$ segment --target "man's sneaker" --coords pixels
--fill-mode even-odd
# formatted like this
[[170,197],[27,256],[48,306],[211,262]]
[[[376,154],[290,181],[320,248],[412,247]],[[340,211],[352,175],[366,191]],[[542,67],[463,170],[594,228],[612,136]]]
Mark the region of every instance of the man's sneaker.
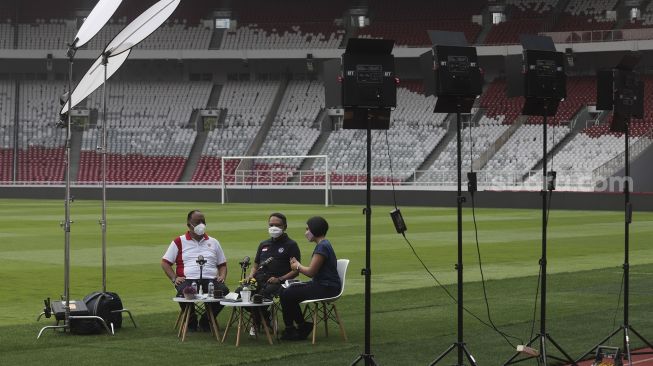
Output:
[[256,336],[257,333],[256,330],[255,326],[251,326],[249,330],[249,335],[252,336]]

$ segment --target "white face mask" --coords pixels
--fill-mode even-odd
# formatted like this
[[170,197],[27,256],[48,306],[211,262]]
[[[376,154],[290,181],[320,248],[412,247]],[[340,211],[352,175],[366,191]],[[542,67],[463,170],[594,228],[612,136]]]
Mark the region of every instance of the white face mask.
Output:
[[203,236],[205,233],[206,229],[206,225],[202,223],[199,224],[193,228],[194,233],[200,236]]
[[272,238],[276,238],[280,237],[283,233],[284,232],[283,229],[275,226],[270,226],[268,229],[268,231],[270,235]]
[[309,230],[308,229],[305,233],[305,235],[306,239],[310,242],[313,241],[314,237],[313,233]]

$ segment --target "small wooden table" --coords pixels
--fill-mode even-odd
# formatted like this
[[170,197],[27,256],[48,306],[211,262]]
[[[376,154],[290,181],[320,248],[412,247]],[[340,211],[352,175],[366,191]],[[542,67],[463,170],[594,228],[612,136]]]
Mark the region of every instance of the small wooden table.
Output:
[[211,310],[211,304],[220,302],[223,298],[217,299],[204,295],[196,297],[195,299],[187,299],[183,297],[174,297],[172,300],[182,305],[181,309],[175,324],[174,329],[178,329],[178,336],[182,342],[184,341],[188,330],[188,324],[190,319],[190,315],[195,306],[201,304],[203,305],[208,319],[212,335],[216,338],[217,341],[220,341],[219,326]]
[[[273,301],[265,301],[261,304],[257,304],[250,302],[242,303],[244,302],[238,302],[222,301],[219,303],[225,307],[230,307],[233,309],[222,337],[222,343],[225,341],[228,331],[232,325],[237,324],[236,347],[238,347],[240,342],[240,337],[241,331],[248,331],[248,326],[253,326],[253,318],[249,312],[250,311],[244,311],[245,308],[253,308],[252,311],[258,312],[269,343],[271,346],[273,343],[270,330],[261,310],[267,307],[273,306]],[[272,316],[276,318],[276,312],[272,310]]]

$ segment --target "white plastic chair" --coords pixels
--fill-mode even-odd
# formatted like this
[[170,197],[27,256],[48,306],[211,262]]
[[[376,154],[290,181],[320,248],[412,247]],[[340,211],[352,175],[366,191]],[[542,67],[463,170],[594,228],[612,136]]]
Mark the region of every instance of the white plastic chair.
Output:
[[345,288],[345,281],[347,268],[350,261],[347,259],[339,259],[337,262],[337,269],[340,279],[342,287],[340,292],[337,296],[328,298],[306,300],[300,303],[305,306],[304,311],[304,318],[308,320],[311,319],[313,323],[312,338],[312,344],[316,344],[316,336],[318,323],[323,322],[325,327],[325,333],[328,337],[328,321],[331,320],[338,324],[343,340],[347,341],[347,338],[344,326],[337,311],[336,304],[335,302],[342,296]]

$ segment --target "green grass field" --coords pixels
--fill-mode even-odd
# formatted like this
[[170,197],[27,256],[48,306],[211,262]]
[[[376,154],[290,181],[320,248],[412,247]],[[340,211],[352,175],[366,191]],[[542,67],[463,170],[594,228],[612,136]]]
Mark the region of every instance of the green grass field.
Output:
[[[51,332],[36,340],[38,330],[53,320],[36,321],[45,297],[57,298],[63,291],[63,257],[64,235],[59,225],[63,218],[62,200],[0,200],[0,309],[0,365],[114,365],[155,365],[181,363],[200,365],[340,365],[349,364],[363,349],[364,320],[363,278],[359,273],[364,264],[364,216],[360,206],[275,205],[109,201],[108,206],[108,290],[121,294],[125,307],[133,311],[140,327],[134,330],[126,320],[123,329],[114,336],[73,336]],[[267,237],[267,214],[279,210],[289,217],[289,235],[297,240],[305,256],[313,249],[302,237],[306,218],[318,214],[327,218],[331,227],[329,235],[339,258],[350,258],[346,292],[338,304],[350,340],[343,343],[334,327],[328,339],[320,331],[316,347],[307,342],[267,345],[266,341],[244,338],[237,350],[232,336],[223,344],[218,344],[206,333],[193,333],[181,344],[172,328],[179,308],[170,300],[174,291],[159,267],[160,259],[171,240],[185,230],[185,214],[194,207],[205,211],[208,233],[220,240],[229,261],[228,285],[233,289],[239,277],[238,261],[245,255],[253,256],[259,242]],[[623,247],[623,212],[550,211],[549,250],[548,331],[574,358],[611,331],[622,277]],[[426,365],[456,340],[456,305],[432,282],[401,237],[395,233],[388,214],[390,207],[373,207],[372,248],[372,350],[381,365]],[[497,326],[520,339],[529,339],[540,253],[541,212],[536,208],[529,210],[503,209],[477,209],[479,237],[492,315]],[[402,207],[410,241],[430,269],[455,295],[456,223],[455,209]],[[71,297],[77,299],[101,288],[100,202],[96,201],[77,201],[72,204],[71,259]],[[653,339],[653,248],[653,213],[636,212],[631,227],[631,323],[643,334]],[[499,365],[512,355],[512,349],[498,335],[469,316],[465,317],[465,341],[480,365]],[[470,208],[465,207],[465,305],[486,320]],[[226,310],[218,318],[223,327],[228,315]],[[619,308],[617,326],[623,317]]]

